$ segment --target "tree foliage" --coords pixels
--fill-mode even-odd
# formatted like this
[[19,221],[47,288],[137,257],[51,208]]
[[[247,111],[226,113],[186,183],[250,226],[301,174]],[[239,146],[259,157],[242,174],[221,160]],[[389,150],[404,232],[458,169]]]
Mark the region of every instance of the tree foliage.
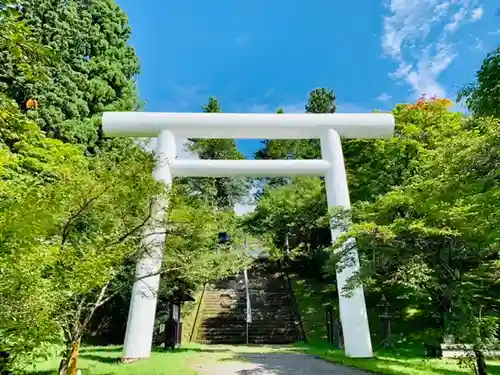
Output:
[[8,92],[15,82],[22,83],[32,83],[43,78],[47,78],[46,73],[45,65],[49,62],[49,58],[54,58],[49,49],[43,47],[36,42],[30,28],[21,20],[21,14],[13,4],[8,3],[4,4],[0,4],[0,60],[2,63],[0,66],[0,92]]
[[493,116],[499,119],[500,115],[500,47],[497,47],[494,51],[488,54],[476,74],[476,81],[459,92],[458,99],[459,102],[464,100],[467,107],[471,112],[478,116]]
[[[193,190],[197,191],[218,208],[227,209],[232,209],[236,203],[240,202],[248,195],[249,181],[243,178],[226,177],[222,178],[199,178],[189,183]],[[191,139],[192,143],[190,149],[197,154],[200,159],[225,160],[240,160],[245,158],[243,154],[238,150],[234,139]],[[222,112],[220,105],[217,99],[213,97],[209,97],[208,104],[202,107],[203,112],[208,113],[218,113]]]
[[[498,121],[476,118],[465,118],[462,114],[449,111],[450,102],[446,100],[421,98],[414,104],[398,105],[393,112],[397,123],[393,139],[343,141],[343,145],[353,205],[351,230],[340,241],[350,237],[356,238],[363,266],[360,274],[352,280],[351,287],[364,280],[369,300],[371,294],[388,294],[398,310],[415,305],[428,326],[435,329],[436,338],[450,332],[460,340],[471,342],[471,332],[463,329],[477,323],[477,331],[486,320],[492,325],[498,315],[498,275],[499,256],[497,227],[499,218],[497,203],[499,191]],[[280,257],[286,235],[293,250],[292,255],[301,265],[307,261],[318,277],[318,263],[325,265],[324,272],[332,273],[347,260],[348,249],[332,251],[330,245],[329,222],[323,183],[320,178],[302,179],[292,179],[289,185],[265,191],[254,213],[245,220],[248,229],[272,243]],[[476,336],[474,343],[492,338]]]
[[[311,140],[264,140],[262,143],[262,148],[255,152],[255,159],[315,159],[320,158],[320,147],[319,140],[313,139]],[[312,91],[309,95],[308,102],[305,107],[305,113],[335,113],[336,109],[336,97],[333,91],[325,88],[319,88]],[[279,108],[276,113],[284,113],[283,109]],[[276,187],[280,184],[274,184]]]
[[[103,0],[93,0],[89,1],[73,0],[56,2],[48,0],[21,0],[16,3],[18,16],[15,21],[2,25],[10,30],[12,48],[3,50],[0,54],[0,62],[3,85],[0,89],[28,111],[29,118],[33,119],[48,136],[68,142],[85,144],[92,149],[101,136],[99,132],[101,112],[108,110],[130,110],[136,108],[138,101],[134,82],[132,78],[139,72],[138,60],[132,47],[127,44],[130,34],[130,28],[125,14],[113,1]],[[24,65],[33,65],[39,70],[34,51],[26,46],[31,39],[57,57],[44,62],[41,67],[47,76],[46,80],[33,80],[22,72],[23,65],[18,65],[20,49],[26,51]],[[26,102],[32,97],[39,103],[36,110],[26,108]],[[27,39],[28,30],[31,30]]]
[[348,235],[356,238],[364,264],[363,272],[359,276],[369,287],[387,291],[398,291],[395,297],[409,304],[416,304],[422,317],[434,322],[438,338],[451,333],[459,342],[473,344],[478,368],[484,367],[484,351],[497,342],[500,276],[499,269],[500,261],[498,225],[500,218],[497,202],[500,191],[498,187],[500,156],[498,152],[500,137],[498,120],[470,119],[463,123],[462,131],[439,145],[420,160],[420,171],[406,186],[394,189],[371,203],[359,204],[353,211],[354,224]]
[[[76,345],[88,330],[93,328],[93,318],[118,296],[128,299],[130,287],[134,281],[133,265],[143,254],[142,229],[152,221],[151,200],[163,190],[150,176],[155,160],[131,140],[101,140],[98,148],[94,147],[102,110],[130,110],[137,101],[132,77],[137,71],[137,61],[132,49],[126,44],[129,32],[125,16],[112,1],[93,1],[84,3],[70,0],[63,3],[25,1],[18,9],[2,7],[0,69],[3,85],[0,91],[0,241],[0,350],[10,353],[9,369],[18,370],[42,355],[49,354],[55,343],[63,346],[60,374],[65,374]],[[169,293],[179,281],[192,286],[235,270],[245,259],[230,248],[218,253],[214,251],[219,225],[230,229],[234,227],[234,217],[223,212],[215,212],[181,183],[176,191],[172,191],[171,220],[166,224],[168,249],[161,273],[165,276],[163,292]],[[53,52],[58,58],[46,59]],[[26,106],[27,97],[32,105]]]
[[4,98],[0,110],[2,141],[0,148],[2,154],[1,213],[1,263],[2,281],[1,285],[0,340],[2,348],[22,359],[23,355],[36,355],[36,349],[43,348],[43,343],[52,343],[54,339],[68,338],[81,298],[92,298],[114,275],[121,262],[135,252],[134,242],[138,235],[136,228],[141,225],[147,216],[148,197],[157,190],[156,184],[143,167],[152,165],[152,158],[130,142],[115,142],[93,159],[86,158],[81,148],[46,137],[34,123],[18,111],[16,104]]

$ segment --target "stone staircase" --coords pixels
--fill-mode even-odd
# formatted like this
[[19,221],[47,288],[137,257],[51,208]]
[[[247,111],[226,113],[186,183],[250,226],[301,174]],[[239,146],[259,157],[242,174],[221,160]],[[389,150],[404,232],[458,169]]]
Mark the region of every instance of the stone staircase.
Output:
[[[298,330],[294,318],[292,302],[281,274],[269,271],[261,262],[248,271],[250,297],[252,310],[252,322],[248,327],[248,344],[287,344],[298,340]],[[234,277],[223,280],[207,287],[204,294],[195,328],[194,341],[198,343],[213,344],[245,344],[247,340],[247,328],[245,320],[246,312],[246,293],[243,273]]]

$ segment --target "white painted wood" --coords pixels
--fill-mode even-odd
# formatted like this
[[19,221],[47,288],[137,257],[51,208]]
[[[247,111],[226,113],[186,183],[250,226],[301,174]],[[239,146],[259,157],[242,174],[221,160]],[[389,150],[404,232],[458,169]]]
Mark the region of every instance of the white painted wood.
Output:
[[[354,290],[350,298],[345,297],[342,292],[347,283],[349,278],[359,270],[359,262],[357,250],[351,240],[346,245],[351,249],[348,256],[352,261],[349,266],[337,271],[336,277],[339,294],[339,308],[344,340],[345,354],[350,357],[357,358],[369,358],[373,355],[363,288],[359,287]],[[350,210],[350,203],[348,187],[340,136],[335,130],[331,129],[326,131],[321,139],[322,157],[329,162],[330,168],[325,178],[327,201],[329,209],[340,207]],[[331,227],[332,242],[343,234],[342,229]]]
[[154,137],[162,130],[171,130],[177,137],[200,138],[231,138],[254,139],[300,139],[319,138],[324,131],[330,128],[336,130],[343,138],[380,138],[392,136],[394,128],[394,117],[390,114],[377,113],[355,114],[258,114],[236,113],[163,113],[141,112],[106,112],[103,116],[102,124],[105,136]]
[[[142,242],[143,254],[136,267],[135,277],[136,281],[133,286],[122,356],[126,360],[146,358],[150,356],[151,351],[158,291],[160,279],[159,272],[161,268],[165,243],[165,215],[168,203],[164,197],[155,197],[152,207],[152,219],[149,225],[145,228]],[[170,189],[172,182],[172,176],[170,166],[176,155],[175,138],[172,132],[165,130],[159,133],[156,154],[157,161],[153,175],[155,179],[163,183],[166,189]]]
[[172,172],[175,177],[214,177],[249,176],[260,177],[275,176],[319,176],[324,176],[329,167],[329,162],[322,160],[176,160],[172,166]]

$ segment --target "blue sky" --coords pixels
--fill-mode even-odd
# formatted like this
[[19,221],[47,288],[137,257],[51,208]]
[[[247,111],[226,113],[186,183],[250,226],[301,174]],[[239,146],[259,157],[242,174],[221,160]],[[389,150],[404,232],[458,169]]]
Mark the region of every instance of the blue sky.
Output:
[[[421,94],[444,96],[454,99],[458,90],[472,80],[485,54],[500,42],[500,17],[495,16],[499,0],[359,0],[341,1],[311,0],[307,1],[255,0],[248,2],[221,0],[216,1],[188,0],[117,0],[128,15],[133,31],[131,43],[135,46],[141,63],[141,74],[138,78],[139,91],[148,111],[199,111],[209,95],[218,97],[224,112],[271,112],[281,106],[288,112],[303,112],[309,91],[318,87],[331,88],[336,92],[339,112],[369,112],[374,109],[388,110],[397,103],[413,100]],[[259,145],[259,141],[238,141],[239,149],[249,157]]]

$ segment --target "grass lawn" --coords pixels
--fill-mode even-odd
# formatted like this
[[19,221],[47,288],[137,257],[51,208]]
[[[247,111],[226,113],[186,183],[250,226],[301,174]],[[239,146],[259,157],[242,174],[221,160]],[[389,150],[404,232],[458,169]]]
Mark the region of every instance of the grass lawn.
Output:
[[[122,351],[121,347],[116,346],[98,347],[87,347],[81,349],[77,367],[82,370],[82,375],[199,375],[196,371],[196,365],[213,361],[222,361],[239,360],[238,353],[257,353],[293,350],[295,348],[280,348],[260,346],[239,346],[217,345],[209,346],[189,344],[173,352],[166,352],[161,349],[154,351],[149,359],[127,364],[123,364],[119,362]],[[27,373],[31,375],[52,375],[57,373],[59,358],[35,364]]]
[[[203,363],[235,360],[239,360],[239,353],[302,352],[317,356],[331,362],[364,369],[376,373],[390,375],[459,375],[472,374],[467,369],[459,367],[455,360],[424,359],[415,355],[413,350],[400,350],[396,353],[392,352],[376,352],[376,359],[354,359],[345,357],[340,351],[331,349],[324,345],[304,345],[298,344],[294,347],[232,346],[221,345],[215,346],[192,345],[190,344],[172,353],[159,350],[153,352],[150,359],[139,361],[129,364],[120,364],[121,347],[94,347],[82,348],[78,364],[84,375],[197,375],[196,366]],[[32,375],[51,375],[57,373],[58,359],[53,359],[39,364],[28,373]],[[500,361],[489,361],[489,374],[500,375]]]
[[[472,374],[471,370],[459,366],[456,360],[428,359],[423,357],[424,352],[423,347],[409,346],[407,341],[406,346],[391,351],[387,350],[375,350],[375,359],[354,359],[345,357],[342,351],[333,349],[326,345],[325,309],[335,298],[335,291],[325,284],[320,284],[314,280],[305,280],[292,275],[293,288],[300,308],[304,326],[310,345],[296,345],[305,352],[320,357],[331,362],[364,369],[376,373],[390,375],[425,375],[429,374],[444,375],[459,375]],[[408,323],[399,322],[398,330],[404,333],[404,338],[409,338],[411,342],[424,342],[422,338],[415,340],[412,336],[418,335],[420,331],[412,325],[411,319]],[[487,360],[489,375],[500,375],[500,361]],[[372,327],[378,320],[373,318],[371,323],[373,343],[379,341],[377,335],[380,327]]]
[[[400,349],[396,351],[375,351],[375,359],[355,359],[346,357],[341,351],[329,348],[328,345],[306,345],[298,344],[297,347],[305,352],[322,358],[330,362],[367,370],[375,373],[387,375],[426,375],[430,374],[443,375],[457,375],[472,374],[472,371],[459,366],[456,360],[432,359],[422,358],[415,349]],[[494,361],[490,360],[488,364],[489,375],[500,375],[500,361]]]

